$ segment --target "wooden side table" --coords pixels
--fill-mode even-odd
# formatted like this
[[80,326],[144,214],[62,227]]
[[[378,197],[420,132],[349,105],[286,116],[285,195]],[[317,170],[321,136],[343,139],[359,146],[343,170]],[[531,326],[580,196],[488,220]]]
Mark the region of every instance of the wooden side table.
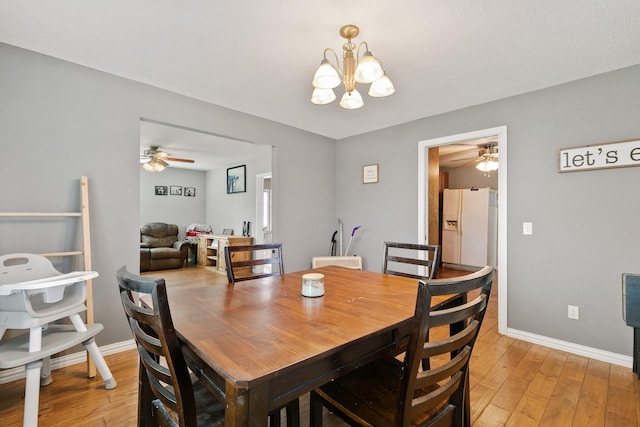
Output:
[[226,263],[224,257],[224,246],[232,246],[253,245],[253,237],[214,234],[198,235],[198,255],[197,259],[198,265],[215,267],[218,272],[226,274]]

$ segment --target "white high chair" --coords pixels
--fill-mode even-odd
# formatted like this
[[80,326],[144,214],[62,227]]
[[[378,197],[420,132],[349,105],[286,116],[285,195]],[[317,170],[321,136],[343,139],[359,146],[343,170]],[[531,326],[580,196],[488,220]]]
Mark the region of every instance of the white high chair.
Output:
[[[28,427],[38,426],[39,386],[51,383],[49,358],[52,355],[82,343],[94,361],[107,389],[115,388],[117,384],[105,362],[95,342],[94,336],[104,328],[102,324],[85,324],[79,314],[86,310],[86,280],[97,277],[99,273],[92,271],[80,271],[63,274],[56,270],[48,259],[39,255],[23,253],[0,256],[0,340],[7,329],[29,329],[29,333],[18,336],[0,343],[0,370],[25,365],[26,374],[25,397],[23,426]],[[48,324],[67,317],[71,320],[72,325],[56,324]]]

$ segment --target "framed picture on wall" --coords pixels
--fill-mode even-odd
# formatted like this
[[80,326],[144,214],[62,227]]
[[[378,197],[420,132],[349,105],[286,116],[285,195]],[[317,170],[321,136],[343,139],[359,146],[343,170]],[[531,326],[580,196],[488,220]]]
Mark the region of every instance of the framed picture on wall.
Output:
[[189,197],[195,197],[196,193],[196,191],[195,187],[184,187],[184,196]]
[[376,183],[380,182],[379,181],[379,164],[372,164],[370,165],[364,165],[362,168],[362,184]]
[[168,190],[167,186],[155,186],[155,195],[158,196],[165,196],[168,194]]
[[242,165],[227,169],[227,194],[241,193],[246,192],[246,165]]
[[178,196],[182,195],[182,187],[180,186],[170,186],[170,194],[173,195],[178,195]]

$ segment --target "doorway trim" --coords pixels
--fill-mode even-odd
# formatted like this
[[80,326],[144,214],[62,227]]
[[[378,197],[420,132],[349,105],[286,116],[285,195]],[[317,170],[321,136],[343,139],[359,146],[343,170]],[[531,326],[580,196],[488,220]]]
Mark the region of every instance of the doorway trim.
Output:
[[[264,234],[263,232],[264,224],[262,220],[264,213],[263,195],[264,189],[264,182],[266,178],[272,179],[272,172],[257,174],[256,177],[256,219],[255,224],[256,244],[271,243],[264,240]],[[271,240],[273,240],[273,218],[271,217],[272,226],[271,231]],[[270,197],[271,198],[270,203],[272,207],[273,205],[272,193]],[[271,207],[270,217],[274,211]]]
[[498,208],[498,281],[499,285],[498,296],[498,330],[500,334],[507,335],[507,292],[508,288],[507,283],[507,194],[507,125],[437,138],[422,141],[418,141],[418,242],[427,243],[428,210],[426,205],[428,198],[428,176],[427,163],[428,149],[432,147],[448,145],[467,140],[490,137],[497,137],[500,154],[498,182],[499,199]]

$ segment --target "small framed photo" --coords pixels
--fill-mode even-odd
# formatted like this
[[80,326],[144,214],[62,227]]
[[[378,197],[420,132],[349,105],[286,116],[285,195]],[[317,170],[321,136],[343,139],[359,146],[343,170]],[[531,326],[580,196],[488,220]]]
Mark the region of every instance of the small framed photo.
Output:
[[379,183],[379,164],[373,164],[369,165],[364,165],[362,169],[362,184]]
[[246,192],[246,165],[242,165],[227,169],[227,194],[241,193]]
[[158,196],[164,196],[168,195],[168,190],[167,186],[155,186],[155,195]]
[[187,197],[195,197],[196,193],[196,191],[195,187],[184,187],[184,196]]
[[182,195],[182,187],[180,186],[170,186],[170,195],[175,195],[179,196]]

